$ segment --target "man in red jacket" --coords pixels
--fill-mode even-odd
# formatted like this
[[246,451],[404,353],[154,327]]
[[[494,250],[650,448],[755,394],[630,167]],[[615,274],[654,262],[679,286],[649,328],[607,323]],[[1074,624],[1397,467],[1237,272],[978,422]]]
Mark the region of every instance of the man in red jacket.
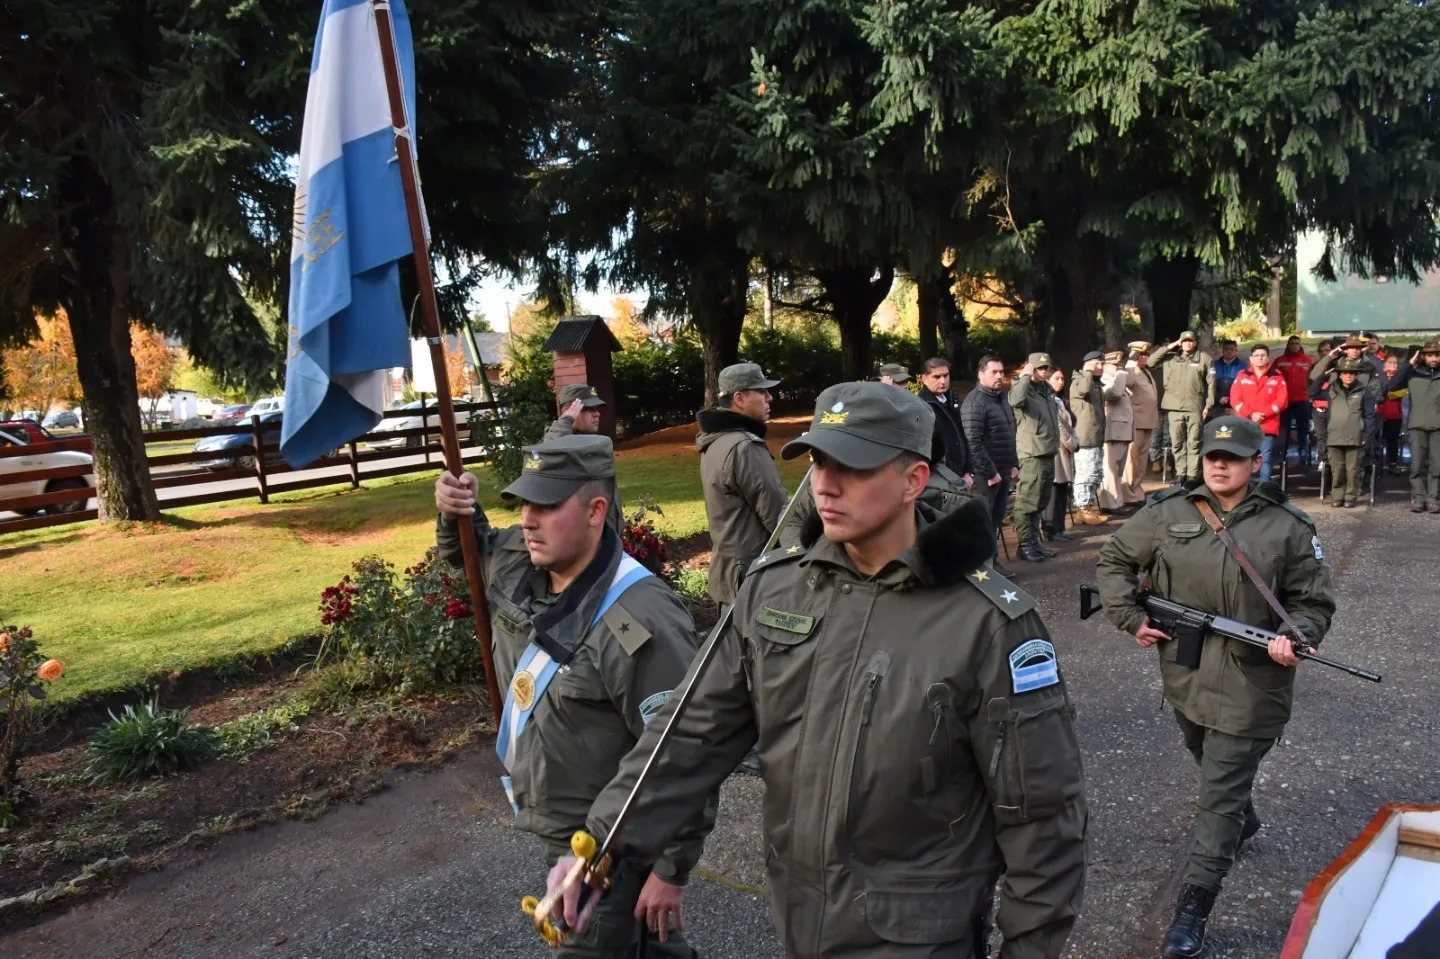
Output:
[[1279,452],[1282,458],[1288,454],[1290,439],[1293,431],[1302,464],[1308,460],[1311,413],[1311,404],[1308,387],[1308,378],[1315,361],[1306,353],[1298,336],[1290,336],[1283,354],[1274,361],[1272,368],[1282,376],[1287,386],[1288,406],[1282,414],[1280,425],[1281,448]]
[[1270,480],[1276,440],[1280,433],[1281,414],[1288,408],[1288,388],[1284,377],[1270,367],[1268,346],[1257,344],[1251,350],[1249,367],[1238,374],[1230,390],[1230,405],[1235,415],[1250,419],[1260,426],[1263,434],[1262,459],[1259,478],[1262,483]]

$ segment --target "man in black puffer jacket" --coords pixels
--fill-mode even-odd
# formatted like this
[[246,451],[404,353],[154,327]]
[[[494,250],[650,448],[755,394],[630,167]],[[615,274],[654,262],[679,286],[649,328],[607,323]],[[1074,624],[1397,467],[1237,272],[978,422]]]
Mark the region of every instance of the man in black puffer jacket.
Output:
[[992,518],[998,531],[1005,517],[1010,489],[1019,476],[1014,413],[1003,390],[1004,364],[998,357],[988,355],[981,357],[977,370],[977,386],[965,398],[961,406],[961,419],[969,452],[975,492],[988,500]]

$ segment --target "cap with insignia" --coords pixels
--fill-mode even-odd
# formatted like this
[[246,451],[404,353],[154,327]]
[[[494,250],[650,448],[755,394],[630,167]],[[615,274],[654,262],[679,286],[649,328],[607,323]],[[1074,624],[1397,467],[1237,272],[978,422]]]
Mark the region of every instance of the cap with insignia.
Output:
[[1138,340],[1127,343],[1127,348],[1132,352],[1136,352],[1147,353],[1151,350],[1152,346],[1150,342],[1142,340]]
[[587,408],[602,406],[605,402],[598,394],[594,387],[581,383],[563,385],[558,392],[558,404],[563,409],[578,400]]
[[1440,335],[1422,347],[1420,351],[1422,355],[1427,354],[1433,354],[1440,353]]
[[615,462],[612,442],[608,437],[576,434],[552,439],[524,449],[522,475],[500,492],[505,500],[518,500],[544,506],[559,504],[570,497],[588,481],[612,479],[615,475]]
[[879,368],[879,375],[882,377],[890,377],[893,383],[903,383],[911,380],[911,375],[907,368],[900,364],[882,364]]
[[1082,365],[1097,360],[1102,360],[1105,358],[1105,354],[1100,351],[1091,351],[1086,353],[1082,359]]
[[1178,338],[1180,342],[1187,341],[1198,342],[1198,338],[1194,332],[1186,329]]
[[1364,371],[1367,367],[1366,363],[1359,359],[1352,359],[1347,357],[1339,360],[1335,365],[1336,371],[1342,373],[1348,372],[1357,373]]
[[759,364],[751,362],[743,362],[723,368],[718,377],[718,390],[721,395],[728,395],[739,391],[769,389],[779,384],[779,380],[767,378]]
[[782,447],[782,457],[789,460],[809,451],[821,453],[848,468],[863,470],[876,468],[893,460],[902,453],[910,452],[929,459],[931,449],[935,414],[930,405],[908,390],[898,390],[877,382],[850,382],[833,385],[820,393],[810,429]]
[[1365,340],[1351,333],[1339,346],[1340,349],[1358,349],[1363,350],[1367,344]]
[[1113,364],[1117,364],[1123,361],[1125,357],[1125,353],[1117,350],[1109,352],[1104,355],[1105,362]]
[[1251,458],[1259,454],[1263,443],[1263,433],[1260,426],[1251,420],[1236,416],[1220,416],[1205,425],[1200,453],[1202,457],[1216,452],[1220,452],[1243,458]]
[[1048,368],[1052,366],[1051,358],[1048,353],[1038,352],[1036,353],[1031,353],[1028,358],[1028,365],[1035,369]]

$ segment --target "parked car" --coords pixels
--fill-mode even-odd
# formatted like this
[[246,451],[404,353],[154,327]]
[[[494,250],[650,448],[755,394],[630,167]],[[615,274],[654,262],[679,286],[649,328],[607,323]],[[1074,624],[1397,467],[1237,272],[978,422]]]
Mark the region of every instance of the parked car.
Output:
[[248,415],[261,415],[271,413],[283,412],[284,408],[284,396],[274,396],[261,399],[250,408]]
[[40,425],[46,430],[63,429],[79,429],[81,425],[79,414],[74,410],[54,412],[44,418]]
[[[434,432],[431,437],[438,442],[439,413],[438,401],[432,399],[425,402],[425,415],[422,425],[421,401],[413,401],[400,406],[400,410],[415,411],[414,415],[384,419],[372,432],[376,434],[385,434],[408,429],[418,429],[423,425],[428,425]],[[422,438],[419,434],[408,436],[384,437],[367,441],[368,447],[378,449],[401,448],[419,448],[422,444]],[[467,425],[470,415],[468,411],[456,410],[456,427]]]
[[26,438],[27,442],[40,447],[49,444],[64,443],[66,449],[71,449],[86,453],[93,453],[93,445],[90,437],[82,435],[76,436],[58,436],[51,433],[37,422],[29,420],[0,421],[0,430]]
[[[94,486],[93,459],[89,454],[70,450],[46,449],[43,444],[32,443],[24,432],[0,429],[0,449],[25,448],[25,453],[0,458],[0,500],[32,496]],[[5,483],[6,476],[23,472],[83,465],[88,468],[82,476],[45,479],[34,479],[17,483]],[[82,498],[49,506],[17,510],[24,515],[33,515],[43,510],[52,513],[70,513],[85,510],[87,503]]]
[[250,404],[236,404],[225,406],[214,415],[213,419],[217,421],[229,421],[238,420],[247,416],[250,412],[252,408]]
[[[197,440],[193,452],[215,454],[214,458],[194,463],[197,467],[211,470],[248,469],[254,466],[253,434],[248,428],[245,432],[207,436]],[[260,416],[262,442],[266,444],[279,444],[283,413],[272,412]],[[266,454],[270,459],[279,459],[278,450]]]

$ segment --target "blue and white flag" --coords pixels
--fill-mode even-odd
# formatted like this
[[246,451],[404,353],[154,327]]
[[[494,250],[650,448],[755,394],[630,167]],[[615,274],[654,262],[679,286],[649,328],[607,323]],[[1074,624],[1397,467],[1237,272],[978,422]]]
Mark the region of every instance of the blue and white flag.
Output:
[[[413,252],[374,10],[370,0],[325,0],[309,78],[296,189],[288,319],[289,343],[281,450],[288,463],[300,467],[372,429],[382,419],[384,378],[390,369],[410,363],[409,337],[400,292],[398,261]],[[415,117],[414,68],[410,26],[402,0],[388,0],[408,118]]]

